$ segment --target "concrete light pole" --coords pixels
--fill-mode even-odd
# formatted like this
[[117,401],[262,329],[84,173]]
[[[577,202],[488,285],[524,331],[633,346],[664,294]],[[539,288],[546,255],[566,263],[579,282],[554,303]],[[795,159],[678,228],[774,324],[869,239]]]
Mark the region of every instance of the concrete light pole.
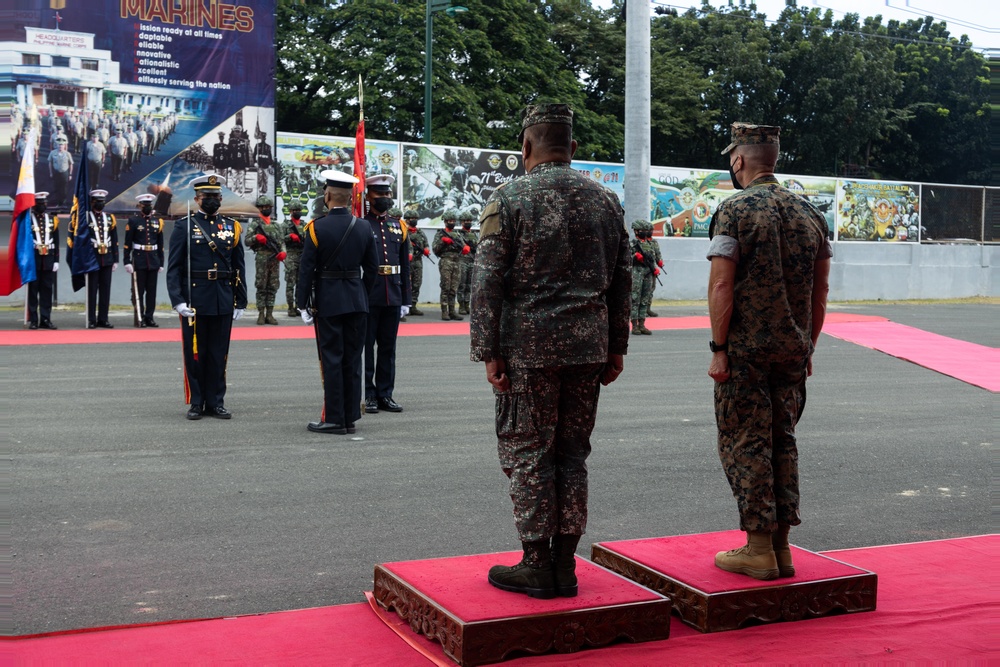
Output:
[[649,219],[650,211],[649,200],[650,196],[651,126],[650,106],[651,96],[651,20],[649,0],[634,0],[626,3],[626,72],[625,95],[625,176],[624,193],[625,219],[628,226],[636,219]]
[[463,6],[451,6],[452,0],[426,0],[425,39],[425,83],[424,106],[424,126],[423,143],[427,144],[431,143],[432,95],[432,79],[433,13],[443,10],[449,17],[469,10]]

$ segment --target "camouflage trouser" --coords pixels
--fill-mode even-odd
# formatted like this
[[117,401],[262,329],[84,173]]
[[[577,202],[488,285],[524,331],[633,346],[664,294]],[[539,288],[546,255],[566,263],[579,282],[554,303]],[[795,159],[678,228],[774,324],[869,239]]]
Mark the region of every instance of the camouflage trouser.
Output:
[[414,260],[410,262],[411,296],[411,303],[414,305],[418,304],[420,288],[422,284],[423,268],[422,259],[417,259],[415,255]]
[[509,492],[513,502],[515,522],[520,541],[538,541],[559,534],[583,535],[586,529],[588,488],[586,460],[591,451],[590,436],[594,427],[600,387],[599,379],[604,363],[546,368],[523,368],[507,365],[511,388],[504,394],[496,391],[496,427],[500,465],[509,479]]
[[654,278],[651,272],[645,267],[632,267],[632,287],[631,298],[632,306],[630,320],[645,319],[647,310],[651,304],[654,290]]
[[[459,303],[468,303],[471,299],[471,281],[474,264],[474,259],[461,259],[459,282],[457,290],[457,299]],[[468,258],[473,257],[469,254]]]
[[296,308],[296,291],[299,266],[301,255],[301,249],[286,250],[286,258],[284,262],[284,275],[286,287],[286,300],[288,308]]
[[258,310],[267,307],[273,307],[276,294],[279,288],[279,280],[280,262],[273,258],[269,251],[259,251],[255,257],[255,271],[256,305]]
[[441,257],[439,262],[440,284],[440,288],[441,292],[440,301],[442,305],[447,305],[454,304],[460,276],[460,260],[456,254],[446,254]]
[[795,427],[802,413],[806,400],[806,362],[782,364],[755,364],[730,356],[731,380],[715,384],[715,408],[718,431],[718,449],[722,465],[738,504],[741,530],[747,531],[773,532],[778,524],[800,525],[799,505],[798,458],[795,435]]

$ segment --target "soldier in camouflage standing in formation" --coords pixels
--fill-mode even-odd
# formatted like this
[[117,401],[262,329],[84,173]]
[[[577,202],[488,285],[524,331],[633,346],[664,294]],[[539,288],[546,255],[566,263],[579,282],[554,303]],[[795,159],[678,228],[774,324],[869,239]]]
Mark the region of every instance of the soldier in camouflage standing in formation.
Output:
[[276,294],[279,288],[279,278],[280,264],[285,260],[286,254],[284,247],[282,228],[279,224],[272,222],[273,202],[270,197],[262,195],[257,198],[255,205],[260,213],[260,217],[249,222],[244,244],[255,253],[255,272],[256,304],[258,311],[257,325],[268,324],[277,325],[278,321],[273,317],[273,310]]
[[733,123],[731,144],[722,152],[729,155],[731,180],[739,192],[722,202],[713,217],[709,232],[711,241],[707,256],[711,263],[708,294],[712,357],[707,374],[713,378],[719,456],[739,508],[740,528],[748,534],[745,546],[716,554],[716,567],[762,580],[795,576],[788,540],[790,527],[800,524],[797,445],[794,432],[806,401],[806,379],[812,372],[812,355],[824,322],[832,248],[827,238],[825,217],[812,204],[780,185],[773,173],[779,153],[779,127]]
[[458,213],[453,209],[447,209],[443,215],[444,229],[438,230],[435,236],[432,247],[435,254],[440,258],[439,263],[442,320],[463,320],[464,318],[456,312],[455,302],[461,271],[461,256],[470,254],[471,250],[465,241],[463,234],[454,230]]
[[296,307],[296,292],[300,261],[303,249],[303,243],[306,223],[302,219],[303,206],[299,198],[293,198],[289,205],[290,216],[284,223],[283,235],[286,252],[284,264],[285,270],[286,296],[289,317],[300,317],[300,312]]
[[459,314],[469,314],[469,310],[471,295],[471,282],[479,234],[471,228],[474,217],[470,211],[463,211],[459,217],[462,227],[461,232],[470,251],[467,255],[461,257],[459,286],[457,292],[457,298],[459,306]]
[[655,286],[654,281],[660,273],[660,269],[663,265],[658,243],[652,239],[652,224],[644,220],[636,220],[631,224],[636,238],[631,242],[632,264],[632,299],[631,322],[633,335],[649,335],[653,334],[645,325],[646,314],[652,301]]
[[487,379],[494,388],[499,459],[508,478],[515,520],[524,555],[514,567],[498,565],[490,569],[487,580],[497,588],[540,598],[578,595],[574,553],[587,525],[587,467],[600,387],[614,381],[622,371],[628,341],[631,279],[628,235],[617,195],[570,167],[577,143],[572,139],[572,112],[566,104],[529,105],[522,116],[522,154],[527,174],[500,187],[492,195],[480,218],[481,237],[475,265],[471,320],[471,360],[485,362]]
[[423,264],[423,257],[429,257],[431,251],[425,234],[417,228],[418,215],[414,210],[408,210],[403,216],[408,228],[408,237],[410,244],[410,265],[412,305],[408,314],[412,316],[423,316],[424,314],[418,307],[419,292],[422,284]]

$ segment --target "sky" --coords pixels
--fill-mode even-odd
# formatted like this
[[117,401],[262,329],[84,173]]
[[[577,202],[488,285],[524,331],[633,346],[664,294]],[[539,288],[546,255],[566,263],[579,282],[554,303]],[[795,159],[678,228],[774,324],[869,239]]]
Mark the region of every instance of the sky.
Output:
[[[845,13],[858,13],[862,19],[879,14],[883,16],[883,24],[890,19],[905,21],[930,15],[947,23],[949,32],[954,36],[968,35],[977,50],[995,49],[1000,50],[1000,3],[996,0],[798,0],[798,7],[828,9],[833,11],[835,19],[842,18]],[[785,8],[785,0],[756,0],[758,11],[767,15],[768,19],[776,19]],[[701,0],[651,0],[653,7],[668,6],[683,11],[690,7],[701,7]],[[606,8],[612,6],[612,0],[592,0],[592,6]],[[714,7],[723,7],[729,4],[728,0],[709,0]],[[739,0],[733,0],[733,5],[738,5]]]

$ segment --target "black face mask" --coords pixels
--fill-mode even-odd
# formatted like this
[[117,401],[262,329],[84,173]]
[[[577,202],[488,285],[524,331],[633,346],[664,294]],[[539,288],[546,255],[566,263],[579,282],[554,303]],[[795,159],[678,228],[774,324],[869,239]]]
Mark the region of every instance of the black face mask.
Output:
[[449,230],[453,230],[455,226],[455,222],[445,222],[445,227]]
[[47,208],[47,204],[43,202],[37,202],[33,208],[36,213],[40,215],[44,213]]
[[149,215],[152,211],[152,206],[148,204],[146,204],[141,207],[141,212],[145,215]]
[[92,205],[92,209],[95,211],[99,212],[103,210],[106,203],[99,201],[97,202],[93,202]]
[[266,217],[270,217],[273,211],[274,210],[270,207],[261,207],[263,208],[259,209],[262,216]]
[[740,184],[734,171],[733,170],[732,163],[730,163],[729,170],[732,185],[734,189],[740,190],[744,189],[744,185]]
[[462,226],[464,230],[471,230],[472,226],[472,224],[470,223],[463,223],[463,225]]
[[292,219],[296,220],[296,221],[300,219],[301,217],[301,212],[299,211],[293,211],[291,214]]
[[372,200],[372,208],[382,215],[391,208],[393,204],[393,199],[386,197],[379,197]]
[[207,199],[203,199],[200,204],[201,208],[207,215],[212,216],[218,211],[221,206],[221,200],[214,198]]

